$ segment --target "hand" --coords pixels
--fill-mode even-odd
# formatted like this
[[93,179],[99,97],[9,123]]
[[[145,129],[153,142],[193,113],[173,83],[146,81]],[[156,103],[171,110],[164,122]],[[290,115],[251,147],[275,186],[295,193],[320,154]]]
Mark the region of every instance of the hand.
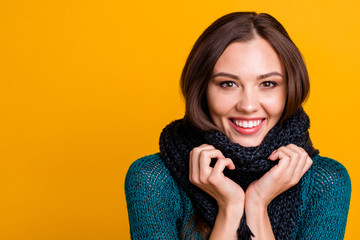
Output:
[[[242,214],[245,195],[243,189],[237,184],[223,174],[225,167],[231,170],[235,169],[235,166],[230,158],[225,158],[223,154],[212,146],[210,145],[204,144],[193,149],[190,153],[190,164],[189,178],[191,183],[192,183],[213,197],[217,202],[220,209],[229,207],[237,206],[237,208]],[[213,168],[210,165],[212,157],[218,159]]]
[[258,180],[250,184],[246,192],[246,205],[258,206],[266,208],[273,199],[280,194],[298,183],[302,177],[310,167],[312,165],[312,161],[305,150],[293,144],[291,144],[284,147],[281,147],[271,154],[268,159],[274,161],[279,159],[279,163]]

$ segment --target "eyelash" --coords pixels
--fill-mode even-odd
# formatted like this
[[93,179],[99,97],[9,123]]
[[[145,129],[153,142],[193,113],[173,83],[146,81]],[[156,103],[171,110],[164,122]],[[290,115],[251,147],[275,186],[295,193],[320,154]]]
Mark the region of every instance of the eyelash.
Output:
[[[279,84],[277,82],[271,81],[265,81],[260,84],[262,87],[269,88],[273,88],[277,86]],[[270,84],[272,86],[263,86],[266,84]]]
[[[235,82],[229,81],[223,81],[225,82],[221,82],[220,85],[219,83],[220,87],[227,88],[232,88],[236,86],[237,86]],[[224,86],[228,84],[232,84],[232,86]]]
[[[273,88],[277,86],[278,84],[277,82],[271,81],[265,81],[260,83],[260,86],[266,88]],[[237,86],[237,84],[235,82],[231,81],[224,81],[220,83],[220,87],[227,88],[232,88]],[[265,86],[265,84],[270,84],[270,86]],[[229,86],[230,83],[233,86]]]

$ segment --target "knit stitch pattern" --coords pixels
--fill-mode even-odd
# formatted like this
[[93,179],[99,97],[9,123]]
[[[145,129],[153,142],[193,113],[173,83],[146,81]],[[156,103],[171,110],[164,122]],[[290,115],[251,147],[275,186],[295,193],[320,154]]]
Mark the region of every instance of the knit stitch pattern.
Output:
[[[234,170],[223,169],[224,175],[239,185],[245,192],[249,184],[260,178],[274,166],[277,164],[277,161],[270,161],[268,158],[274,150],[290,144],[294,144],[304,149],[308,154],[312,158],[319,153],[313,146],[309,136],[310,119],[301,107],[294,114],[283,122],[275,125],[267,134],[259,146],[246,147],[232,141],[223,133],[219,131],[204,131],[195,127],[185,119],[176,120],[165,127],[161,133],[159,145],[161,157],[172,176],[190,198],[193,204],[196,214],[201,216],[210,228],[214,226],[218,210],[218,206],[215,199],[191,183],[187,177],[183,177],[189,175],[189,157],[191,150],[203,144],[210,144],[220,151],[226,157],[231,159],[235,166]],[[288,240],[295,227],[297,210],[299,201],[300,185],[296,184],[273,199],[268,207],[268,212],[269,218],[275,238],[279,240]],[[251,240],[251,232],[244,219],[247,214],[243,214],[238,231],[238,240]]]
[[[125,181],[125,189],[129,218],[131,239],[190,239],[194,226],[186,227],[193,214],[194,208],[189,198],[172,177],[161,159],[160,154],[154,154],[137,160],[129,168]],[[332,240],[343,239],[345,231],[351,192],[351,182],[346,169],[339,162],[318,155],[313,158],[313,165],[303,177],[300,182],[301,186],[300,199],[296,224],[291,239],[298,240],[303,239]],[[196,232],[195,239],[201,239],[200,234]]]

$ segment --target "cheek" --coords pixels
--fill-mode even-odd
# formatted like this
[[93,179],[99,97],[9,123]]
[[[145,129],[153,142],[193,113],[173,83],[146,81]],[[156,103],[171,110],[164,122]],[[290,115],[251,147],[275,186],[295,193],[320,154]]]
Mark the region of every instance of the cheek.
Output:
[[236,102],[231,98],[222,96],[218,94],[214,94],[213,96],[209,96],[208,98],[208,102],[209,112],[213,120],[214,121],[219,120],[219,118],[225,117],[229,114],[236,104]]
[[277,95],[272,96],[274,97],[269,97],[265,100],[263,101],[263,105],[266,110],[271,117],[275,119],[274,120],[278,121],[280,118],[284,110],[285,106],[286,99],[285,95],[281,94]]

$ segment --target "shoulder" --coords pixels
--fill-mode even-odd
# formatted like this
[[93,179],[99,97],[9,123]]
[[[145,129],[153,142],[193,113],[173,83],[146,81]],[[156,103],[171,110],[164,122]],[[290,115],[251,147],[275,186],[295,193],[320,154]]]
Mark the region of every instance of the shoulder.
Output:
[[137,178],[141,178],[145,176],[145,177],[149,175],[158,174],[163,171],[165,167],[162,161],[161,160],[159,152],[158,154],[154,154],[143,157],[138,159],[131,164],[127,172],[126,176],[126,180],[127,182],[130,178],[132,180],[136,180]]
[[302,189],[302,200],[305,205],[314,207],[322,205],[328,207],[328,209],[332,208],[348,208],[351,194],[351,181],[347,170],[342,164],[330,158],[324,157],[318,155],[313,158],[313,164],[306,174],[304,176],[301,183]]
[[132,163],[127,172],[125,180],[125,191],[127,200],[138,198],[147,199],[151,199],[158,202],[169,203],[169,201],[173,202],[179,200],[179,189],[175,181],[170,174],[163,161],[162,161],[159,153],[143,157],[139,159]]
[[351,181],[348,172],[344,166],[340,163],[330,158],[324,157],[318,155],[313,158],[313,165],[311,168],[311,176],[312,184],[313,188],[318,190],[319,194],[325,191],[337,192],[342,192],[350,194],[351,190]]
[[153,154],[139,159],[132,163],[128,170],[125,180],[125,191],[129,218],[130,228],[132,239],[177,239],[178,233],[177,224],[184,216],[184,208],[183,208],[181,191],[172,177],[161,159],[160,154]]
[[348,173],[345,167],[340,163],[330,158],[324,157],[318,155],[313,158],[313,164],[302,179],[301,186],[301,194],[300,203],[298,211],[298,219],[294,239],[343,239],[346,225],[351,193],[351,181]]
[[162,161],[159,153],[149,155],[136,160],[132,163],[127,172],[125,180],[125,188],[130,187],[134,185],[145,185],[148,187],[161,185],[163,183],[169,184],[174,182],[175,183],[170,174],[163,161]]

